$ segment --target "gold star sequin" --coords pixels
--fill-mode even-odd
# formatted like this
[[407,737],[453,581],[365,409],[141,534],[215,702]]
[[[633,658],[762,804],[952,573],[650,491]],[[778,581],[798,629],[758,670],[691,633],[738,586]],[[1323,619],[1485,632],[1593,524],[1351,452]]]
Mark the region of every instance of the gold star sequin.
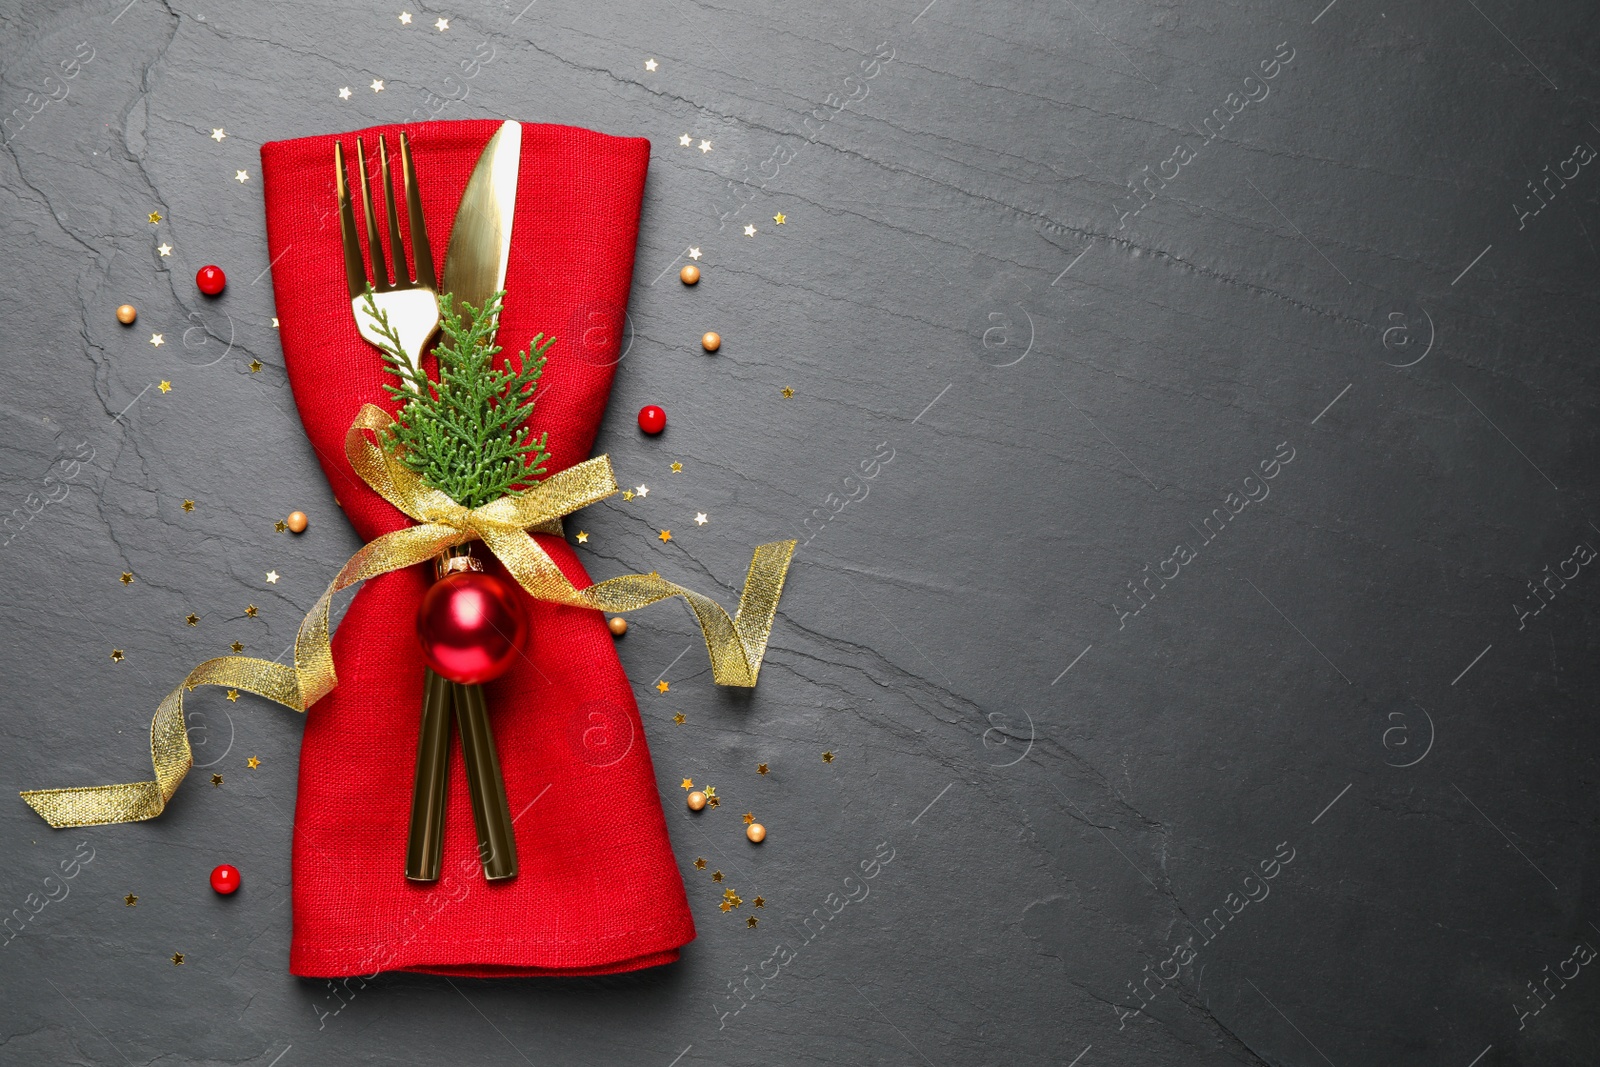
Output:
[[726,900],[721,901],[719,906],[721,911],[726,913],[732,910],[732,906],[731,902],[725,899]]
[[439,32],[446,32],[449,28],[449,20],[442,17],[437,19],[434,25]]
[[825,751],[822,755],[823,762],[830,763],[833,761],[834,755],[831,751]]
[[242,643],[237,640],[230,645],[230,647],[233,653],[238,654],[242,653],[244,650]]
[[699,247],[691,247],[688,254],[691,259],[696,261],[703,255]]
[[172,246],[166,243],[162,243],[157,249],[160,256],[164,258],[170,256],[173,250]]
[[680,146],[689,147],[692,143],[692,136],[688,133],[684,133],[679,137],[678,142]]
[[162,334],[153,332],[149,342],[153,346],[158,347],[164,344],[164,338]]
[[341,100],[349,100],[351,96],[351,89],[347,86],[341,88],[338,93]]
[[219,773],[214,773],[211,777],[211,784],[215,787],[220,787],[224,781],[223,775]]
[[183,511],[188,512],[194,512],[196,505],[192,499],[185,499],[181,506]]
[[123,651],[120,649],[113,649],[110,654],[111,661],[121,663],[125,657]]
[[200,620],[198,614],[190,613],[185,620],[189,626],[197,626]]
[[258,757],[251,755],[247,760],[247,765],[251,770],[258,768],[261,762],[261,761]]
[[162,221],[163,217],[159,212],[149,212],[148,219],[151,224],[157,224]]
[[685,790],[691,790],[695,787],[691,778],[684,778],[681,784],[681,788]]
[[657,535],[658,539],[664,543],[672,541],[672,534],[670,529],[663,529]]
[[716,791],[716,787],[712,786],[708,786],[705,791],[708,798],[713,798],[717,796]]
[[384,82],[380,79],[375,79],[370,83],[370,87],[375,93],[384,91]]
[[241,170],[236,170],[235,179],[238,183],[243,184],[248,181],[249,177],[247,171],[240,169]]
[[276,584],[280,576],[275,570],[273,570],[266,573],[266,581],[270,584]]
[[659,692],[664,694],[669,691],[670,687],[669,683],[663,679],[657,682],[655,686]]
[[712,149],[712,143],[708,140],[702,139],[699,144],[698,149],[704,154],[709,153]]
[[629,501],[633,500],[635,495],[632,490],[624,490],[622,494],[624,500]]
[[124,897],[125,906],[130,907],[136,906],[139,898],[135,895],[130,893]]
[[700,512],[695,515],[695,521],[697,525],[704,525],[709,521],[706,513]]
[[706,868],[707,864],[704,858],[697,858],[694,863],[695,868],[699,870],[703,870]]
[[723,881],[723,875],[721,871],[717,869],[712,876],[712,880],[719,883]]
[[224,128],[213,128],[211,135],[210,134],[211,139],[220,143],[227,135]]
[[743,231],[745,236],[750,237],[754,237],[758,231],[756,227],[752,224],[745,224]]
[[589,536],[587,532],[580,530],[577,534],[576,539],[579,544],[587,543]]
[[403,11],[398,15],[398,20],[405,25],[410,25],[412,21],[412,15],[408,12]]
[[782,395],[785,399],[791,398],[795,395],[795,391],[793,388],[785,386],[781,391]]
[[288,528],[286,521],[280,519],[275,522],[274,527],[277,532],[286,532]]
[[229,689],[226,694],[226,698],[231,702],[237,702],[239,695],[239,691],[235,689]]
[[253,358],[251,362],[248,366],[251,373],[257,373],[265,366],[259,360]]
[[683,469],[683,464],[680,462],[673,462],[670,466],[671,471],[674,473],[681,473]]
[[747,927],[753,929],[758,927],[759,920],[756,916],[751,916],[746,919]]
[[784,213],[780,212],[773,216],[775,224],[780,225],[785,225],[787,216]]
[[724,899],[731,900],[737,899],[736,891],[732,888],[728,888],[724,890]]
[[757,773],[761,775],[765,775],[769,773],[768,763],[759,763],[757,769]]
[[744,824],[748,825],[752,824],[755,820],[753,813],[747,812],[742,816]]
[[708,806],[712,807],[713,809],[719,807],[721,799],[708,793]]
[[172,964],[180,966],[184,964],[184,954],[180,952],[176,952],[170,957]]
[[258,616],[258,608],[253,604],[248,604],[245,610],[245,616],[253,618]]
[[673,720],[675,724],[682,725],[686,723],[686,716],[682,711],[674,714]]
[[754,907],[759,908],[764,908],[765,901],[763,897],[757,896],[752,902]]
[[172,388],[170,381],[166,380],[161,380],[158,387],[163,394],[169,393]]
[[646,60],[644,67],[649,72],[655,72],[658,68],[658,62],[652,58]]
[[125,586],[133,583],[135,579],[132,572],[123,572],[120,578],[120,580]]
[[731,897],[730,902],[735,909],[742,907],[743,899],[735,894]]

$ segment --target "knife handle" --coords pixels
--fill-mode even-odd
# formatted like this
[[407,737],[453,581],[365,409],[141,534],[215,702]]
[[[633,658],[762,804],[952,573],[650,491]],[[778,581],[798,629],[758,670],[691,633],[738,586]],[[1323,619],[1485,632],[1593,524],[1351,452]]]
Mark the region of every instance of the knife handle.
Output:
[[442,841],[447,779],[447,764],[453,695],[450,682],[430,669],[425,669],[421,716],[405,872],[408,881],[432,882],[439,880],[442,864]]
[[454,706],[478,837],[479,853],[486,881],[512,879],[517,873],[516,843],[503,778],[489,723],[486,700],[481,686],[452,683]]

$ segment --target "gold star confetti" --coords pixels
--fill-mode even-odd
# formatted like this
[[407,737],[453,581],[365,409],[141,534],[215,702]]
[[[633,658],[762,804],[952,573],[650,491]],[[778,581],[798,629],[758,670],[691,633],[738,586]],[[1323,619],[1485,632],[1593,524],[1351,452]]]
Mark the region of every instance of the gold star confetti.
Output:
[[684,133],[679,137],[678,142],[680,146],[689,147],[692,143],[692,139],[690,133]]
[[686,716],[683,712],[679,712],[674,715],[673,720],[675,724],[682,725],[686,723]]
[[349,100],[351,96],[351,89],[347,86],[341,88],[338,93],[341,100]]
[[245,610],[245,616],[253,618],[258,616],[258,608],[253,604],[248,604]]
[[655,72],[658,68],[658,62],[652,58],[646,60],[644,67],[649,72]]
[[169,244],[164,243],[157,247],[160,256],[164,258],[170,256],[173,249]]
[[130,893],[124,897],[125,906],[130,907],[136,906],[139,898],[135,895]]
[[635,495],[632,490],[624,490],[622,495],[625,501],[631,501]]
[[720,798],[713,796],[708,793],[708,805],[714,809],[720,806]]
[[121,663],[125,657],[123,651],[120,649],[113,649],[110,654],[111,661]]
[[704,154],[709,153],[712,149],[712,143],[708,140],[702,139],[698,146],[699,150]]
[[149,224],[158,224],[163,220],[163,216],[158,212],[151,212],[148,216]]
[[753,929],[758,927],[759,919],[754,916],[749,916],[746,921],[747,927]]
[[376,93],[384,91],[384,82],[380,79],[374,79],[370,84],[371,89]]
[[673,462],[670,466],[671,471],[674,473],[681,473],[683,469],[683,464],[680,462]]
[[441,17],[442,18],[437,19],[434,25],[439,32],[446,32],[449,28],[449,20]]
[[190,626],[197,626],[200,620],[198,614],[191,613],[186,616],[186,623]]
[[781,391],[784,398],[791,398],[795,395],[795,391],[790,387],[785,386]]
[[764,908],[765,901],[763,897],[757,896],[752,902],[754,907],[759,908]]
[[657,682],[655,686],[659,692],[664,694],[669,691],[670,687],[669,683],[663,679]]
[[635,488],[636,495],[642,498],[647,497],[649,491],[647,485],[641,485]]
[[236,170],[235,179],[238,183],[242,184],[248,181],[249,176],[246,170],[239,169],[241,170]]
[[211,139],[220,143],[227,135],[224,128],[213,128],[212,132],[210,135]]
[[286,532],[288,528],[286,521],[280,519],[275,522],[274,527],[277,532]]
[[410,25],[412,21],[412,15],[408,12],[403,11],[398,15],[398,20],[404,25]]
[[239,695],[239,691],[235,689],[229,689],[226,694],[226,698],[231,702],[237,702]]
[[752,224],[746,224],[743,231],[745,236],[752,237],[756,235],[758,229]]
[[700,512],[695,515],[695,521],[697,525],[704,525],[709,521],[706,513]]
[[258,757],[251,755],[247,760],[247,765],[251,770],[255,769],[260,766],[261,761]]
[[784,213],[780,212],[774,216],[773,216],[775,224],[780,225],[785,225],[787,216]]
[[742,816],[744,824],[748,825],[752,824],[755,820],[753,813],[747,812]]
[[153,346],[159,347],[164,344],[164,336],[160,333],[152,333],[149,343]]
[[823,762],[830,763],[833,761],[834,756],[831,751],[825,751],[822,755]]
[[133,583],[135,579],[132,572],[123,572],[120,578],[120,580],[125,586]]
[[694,863],[695,869],[703,870],[706,868],[707,864],[704,858],[697,858]]
[[700,248],[691,246],[688,254],[691,259],[697,261],[702,255]]
[[257,359],[252,359],[251,363],[248,365],[251,373],[257,373],[265,366]]
[[587,543],[589,536],[587,532],[580,530],[578,533],[576,539],[579,544]]
[[266,573],[266,581],[270,584],[276,584],[280,576],[275,570],[273,570]]
[[757,769],[757,773],[761,775],[765,775],[769,773],[768,763],[759,763]]
[[729,901],[736,899],[737,895],[735,890],[731,888],[724,889],[724,899],[731,900]]
[[731,901],[725,900],[721,901],[719,906],[721,911],[725,913],[731,911],[732,907]]
[[723,881],[723,873],[719,870],[713,873],[712,880],[719,883]]
[[181,966],[184,962],[184,953],[178,952],[173,954],[170,958],[173,964]]
[[672,541],[672,534],[670,529],[663,529],[657,535],[658,539],[664,543]]
[[158,389],[164,394],[169,393],[172,388],[170,381],[166,380],[162,380],[159,384]]
[[236,654],[240,654],[244,651],[244,647],[241,642],[235,641],[230,646],[231,650]]
[[211,784],[215,787],[220,787],[224,781],[223,775],[219,773],[214,773],[211,777]]
[[694,787],[693,779],[687,778],[682,779],[681,787],[685,790],[692,790]]
[[712,786],[708,786],[705,791],[708,798],[716,797],[716,787]]
[[191,499],[185,499],[181,506],[183,511],[188,512],[194,511],[196,506],[195,502]]
[[735,894],[731,899],[731,903],[734,908],[742,907],[743,899]]

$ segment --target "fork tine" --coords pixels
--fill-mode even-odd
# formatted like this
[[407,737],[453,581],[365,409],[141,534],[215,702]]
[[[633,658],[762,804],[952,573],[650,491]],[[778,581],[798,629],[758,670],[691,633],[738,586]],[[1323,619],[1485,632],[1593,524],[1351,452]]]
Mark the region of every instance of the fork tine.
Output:
[[403,286],[412,277],[408,274],[398,221],[396,204],[390,172],[386,146],[386,138],[380,135],[378,142],[381,179],[385,204],[390,251],[394,267],[394,278],[396,286]]
[[409,139],[404,131],[399,134],[403,186],[406,201],[416,279],[434,290],[439,284],[433,261],[420,199],[419,187],[414,170]]
[[347,170],[341,141],[334,144],[336,175],[336,193],[340,218],[341,235],[347,280],[352,301],[359,298],[367,289],[367,280],[356,231],[347,177]]
[[360,175],[363,210],[374,281],[373,287],[378,293],[392,290],[384,260],[384,251],[373,205],[367,167],[364,155],[364,142],[358,138],[357,143],[358,167]]

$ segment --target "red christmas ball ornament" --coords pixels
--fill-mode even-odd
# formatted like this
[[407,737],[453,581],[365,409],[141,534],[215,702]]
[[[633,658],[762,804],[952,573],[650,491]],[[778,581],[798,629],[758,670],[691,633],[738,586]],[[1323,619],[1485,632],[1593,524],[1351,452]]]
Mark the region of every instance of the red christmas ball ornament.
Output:
[[228,864],[222,864],[214,868],[210,876],[210,884],[215,892],[222,895],[230,895],[237,891],[241,884],[240,872],[233,866]]
[[197,273],[196,278],[197,285],[204,295],[215,296],[222,292],[226,284],[226,277],[222,269],[214,265],[203,266]]
[[665,427],[667,419],[665,411],[657,405],[648,405],[640,409],[638,416],[638,423],[641,430],[647,434],[654,435],[661,433]]
[[479,572],[466,571],[448,574],[435,583],[424,596],[416,620],[417,633],[428,665],[438,674],[457,683],[476,684],[495,679],[509,668],[525,644],[529,625],[517,587],[495,576]]

